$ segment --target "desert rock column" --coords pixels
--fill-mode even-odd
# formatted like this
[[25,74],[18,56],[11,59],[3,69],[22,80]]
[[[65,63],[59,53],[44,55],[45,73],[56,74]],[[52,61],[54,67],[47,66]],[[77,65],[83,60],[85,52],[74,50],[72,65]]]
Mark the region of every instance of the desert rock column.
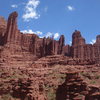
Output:
[[0,16],[0,45],[3,45],[4,43],[3,38],[4,40],[4,35],[6,30],[7,22],[4,18],[5,17]]
[[63,48],[65,45],[65,39],[64,35],[61,35],[59,41],[59,43],[58,54],[62,54],[63,52]]
[[73,33],[72,38],[72,56],[75,58],[79,58],[84,59],[84,50],[85,40],[81,35],[80,31],[77,31],[77,30]]
[[5,43],[10,42],[14,42],[16,39],[16,35],[18,30],[17,25],[17,19],[18,15],[17,12],[14,12],[10,14],[8,20],[7,24],[7,28],[5,36]]
[[95,61],[100,64],[100,36],[99,34],[96,38],[96,42],[93,46],[94,56]]

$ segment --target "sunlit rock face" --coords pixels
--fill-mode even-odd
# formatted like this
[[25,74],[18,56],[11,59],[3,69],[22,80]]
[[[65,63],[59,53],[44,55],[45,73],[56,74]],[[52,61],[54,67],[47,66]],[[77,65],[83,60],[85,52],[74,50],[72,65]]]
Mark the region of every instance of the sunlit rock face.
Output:
[[98,87],[94,86],[87,86],[89,85],[85,82],[84,81],[79,75],[78,72],[67,72],[66,74],[66,78],[65,82],[61,85],[59,85],[56,93],[56,100],[68,100],[66,99],[71,100],[95,100],[95,99],[99,100],[100,96],[99,92],[100,90]]
[[20,59],[22,60],[20,61],[25,61],[29,63],[31,62],[32,63],[33,61],[38,59],[39,58],[50,55],[55,55],[59,54],[59,55],[63,53],[63,48],[65,45],[64,41],[64,37],[62,34],[59,40],[54,40],[54,38],[49,38],[49,37],[47,38],[43,37],[45,38],[40,38],[35,34],[27,34],[29,33],[24,34],[18,30],[17,21],[18,13],[16,12],[12,12],[9,16],[7,21],[2,17],[0,17],[0,46],[3,46],[1,47],[3,48],[0,47],[2,49],[4,50],[0,50],[0,54],[2,59],[4,59],[9,62],[14,60],[14,63]]
[[24,34],[18,29],[17,22],[18,13],[16,12],[12,12],[9,16],[7,21],[2,17],[0,17],[0,53],[1,57],[3,61],[12,62],[14,59],[14,64],[15,66],[15,62],[19,61],[20,58],[20,63],[24,61],[28,63],[26,64],[31,64],[33,61],[38,59],[39,58],[44,57],[50,55],[62,55],[67,56],[71,58],[80,60],[80,62],[90,62],[99,63],[100,61],[100,35],[98,35],[96,39],[96,43],[92,45],[93,44],[86,44],[85,40],[82,36],[80,31],[75,30],[75,31],[72,35],[72,46],[68,45],[65,45],[65,39],[64,35],[61,35],[59,39],[60,40],[54,40],[54,38],[49,38],[51,37],[45,38],[40,38],[35,34],[27,34],[29,33]]
[[[88,86],[92,84],[99,85],[100,79],[100,74],[99,76],[100,70],[100,58],[100,35],[98,35],[96,39],[96,43],[92,44],[86,44],[85,40],[82,36],[80,31],[75,31],[72,36],[72,45],[65,45],[65,40],[64,35],[61,35],[59,40],[54,40],[54,38],[49,38],[51,37],[45,38],[40,38],[35,34],[23,33],[18,29],[17,22],[18,12],[14,12],[9,15],[7,22],[3,17],[0,17],[0,99],[4,100],[6,98],[10,100],[16,100],[14,99],[21,100],[68,100],[99,100],[100,96],[100,86]],[[88,83],[93,82],[90,84]]]
[[14,42],[16,39],[16,35],[18,30],[17,27],[17,16],[18,16],[17,12],[14,12],[10,14],[8,20],[7,25],[7,29],[5,35],[5,42]]
[[79,30],[78,32],[77,30],[73,33],[72,38],[72,45],[71,49],[72,47],[71,51],[71,55],[73,58],[77,58],[85,60],[95,61],[95,62],[99,63],[100,61],[99,62],[100,56],[100,35],[98,35],[96,39],[96,43],[92,45],[93,44],[87,44],[86,45],[85,40],[82,36]]

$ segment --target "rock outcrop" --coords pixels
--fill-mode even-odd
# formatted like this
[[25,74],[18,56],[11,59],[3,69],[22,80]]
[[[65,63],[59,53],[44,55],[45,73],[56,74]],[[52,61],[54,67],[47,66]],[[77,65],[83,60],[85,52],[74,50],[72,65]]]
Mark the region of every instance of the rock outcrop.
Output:
[[81,35],[80,31],[77,31],[77,30],[73,33],[72,38],[72,52],[71,50],[72,54],[72,57],[76,58],[80,58],[84,59],[84,50],[85,40]]
[[[99,100],[100,96],[100,83],[99,85],[100,79],[100,74],[99,76],[100,71],[100,67],[97,67],[93,65],[91,67],[90,65],[86,66],[81,66],[75,65],[77,66],[65,65],[64,66],[62,65],[44,66],[39,65],[39,62],[37,68],[36,65],[30,66],[26,68],[27,67],[1,67],[0,65],[0,100],[5,100],[6,97],[7,99],[8,100],[49,100],[65,100],[69,98],[71,98],[68,100],[95,100],[95,99]],[[49,60],[54,61],[55,59],[53,58],[52,60],[52,58]],[[56,59],[56,63],[57,61],[59,59]],[[88,81],[86,81],[87,79],[88,77]],[[92,72],[94,73],[91,73]]]
[[100,36],[99,34],[96,38],[96,42],[97,43],[93,44],[93,55],[96,62],[100,64]]
[[[7,26],[5,21],[2,17],[1,20],[2,20],[0,24],[0,25],[5,26],[3,30],[4,31],[0,30],[0,57],[1,62],[0,62],[2,66],[2,63],[6,63],[4,62],[4,58],[8,63],[7,65],[11,65],[9,64],[16,66],[20,66],[25,62],[27,62],[31,64],[33,61],[38,59],[39,58],[49,55],[53,55],[62,54],[64,45],[64,36],[62,35],[58,41],[48,37],[49,38],[40,38],[35,34],[24,34],[19,31],[17,25],[17,21],[18,13],[16,12],[14,12],[10,14],[7,22]],[[17,63],[20,62],[20,64]],[[18,64],[15,64],[16,63]]]
[[0,17],[0,45],[3,45],[3,41],[5,32],[6,31],[7,21],[3,18],[5,17]]
[[[49,38],[51,37],[45,38],[40,38],[35,34],[25,34],[21,33],[17,26],[17,21],[18,13],[16,12],[14,12],[10,14],[7,22],[5,21],[3,17],[0,17],[1,22],[0,25],[0,62],[1,65],[4,64],[11,66],[13,65],[16,66],[26,66],[32,64],[33,62],[34,61],[42,57],[53,55],[62,55],[67,56],[69,57],[69,61],[68,58],[64,60],[64,65],[66,60],[66,64],[93,64],[95,63],[100,64],[100,35],[97,36],[96,43],[92,45],[93,44],[86,44],[85,39],[82,37],[81,32],[76,30],[73,34],[72,37],[72,46],[68,45],[65,45],[65,40],[64,35],[61,35],[59,40],[54,40],[54,38]],[[24,62],[27,62],[27,64],[24,64]],[[92,62],[94,63],[89,63]],[[70,60],[71,59],[73,60]]]
[[48,55],[58,54],[62,54],[62,49],[64,45],[64,36],[62,35],[59,40],[60,41],[57,41],[52,38],[39,38],[37,35],[33,34],[23,34],[18,30],[17,25],[17,19],[18,15],[17,12],[12,12],[14,13],[11,13],[8,19],[6,32],[5,35],[5,39],[6,43],[11,42],[15,44],[17,44],[19,41],[19,46],[21,46],[21,47],[26,49],[30,52],[37,56],[38,57],[40,57]]
[[17,12],[14,12],[10,14],[8,20],[7,25],[7,29],[5,35],[5,43],[10,42],[15,42],[18,29],[17,28],[17,16],[18,16]]
[[35,34],[24,34],[18,30],[17,23],[17,19],[18,15],[17,12],[14,12],[9,15],[8,21],[5,21],[3,17],[0,17],[0,100],[2,99],[3,100],[7,98],[7,100],[16,100],[14,99],[21,100],[99,100],[100,98],[100,66],[100,53],[100,35],[98,35],[96,39],[96,43],[92,44],[86,44],[85,40],[82,36],[80,31],[75,31],[72,36],[72,45],[65,45],[65,40],[64,35],[61,35],[59,40],[54,40],[54,38],[49,38],[51,37],[45,38],[40,38]]
[[83,80],[79,75],[78,72],[67,72],[66,74],[66,78],[65,82],[61,85],[60,84],[57,90],[56,96],[56,100],[67,100],[65,99],[70,100],[99,100],[100,96],[100,88],[95,86],[90,86],[85,82]]
[[92,45],[93,44],[87,44],[86,45],[85,40],[81,35],[80,31],[75,31],[72,36],[72,41],[71,52],[71,56],[74,58],[78,58],[83,60],[94,61],[96,62],[94,63],[100,63],[100,37],[98,34],[96,41],[96,43]]

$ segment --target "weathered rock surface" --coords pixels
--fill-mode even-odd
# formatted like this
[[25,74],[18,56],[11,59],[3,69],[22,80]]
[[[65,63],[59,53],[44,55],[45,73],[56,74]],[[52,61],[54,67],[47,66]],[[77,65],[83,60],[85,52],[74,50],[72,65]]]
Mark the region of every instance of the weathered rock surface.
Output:
[[93,56],[95,57],[93,57],[99,65],[100,63],[100,36],[99,34],[96,38],[96,42],[93,46]]
[[[6,63],[4,61],[8,62],[7,66],[8,65],[13,65],[18,66],[20,65],[25,66],[23,63],[23,62],[27,62],[26,65],[31,63],[39,58],[49,55],[63,55],[68,56],[77,60],[78,57],[81,61],[80,62],[80,64],[83,60],[83,64],[87,64],[85,63],[84,62],[93,62],[93,64],[96,63],[100,63],[100,37],[98,34],[97,39],[97,40],[95,44],[94,45],[88,44],[85,43],[85,39],[82,37],[80,32],[79,31],[75,31],[72,36],[72,46],[66,45],[65,46],[65,42],[64,44],[65,39],[63,35],[61,35],[60,39],[57,41],[52,38],[39,38],[37,35],[33,34],[24,34],[19,31],[17,25],[17,16],[18,16],[17,12],[14,12],[10,14],[6,25],[6,21],[1,16],[1,21],[0,26],[3,26],[2,30],[0,32],[0,45],[1,43],[0,50],[0,54],[1,62],[0,60],[1,65]],[[76,62],[73,60],[74,63],[70,62],[72,64],[74,64]],[[19,63],[21,63],[16,65],[17,60]],[[67,61],[66,64],[68,64]]]
[[[35,34],[25,34],[21,33],[17,26],[17,16],[18,16],[17,12],[14,12],[10,14],[10,15],[7,22],[5,21],[3,17],[0,17],[0,100],[7,98],[9,100],[67,100],[99,100],[100,96],[100,87],[96,87],[100,86],[100,35],[98,35],[96,39],[96,43],[92,44],[86,44],[85,40],[82,36],[80,32],[76,30],[73,34],[72,37],[72,46],[64,44],[65,39],[63,35],[62,34],[59,40],[53,40],[55,39],[49,37],[47,38],[40,38]],[[91,85],[91,84],[96,84],[98,86],[92,86]],[[82,79],[78,73],[79,72],[80,73],[83,78]],[[67,76],[65,79],[65,74],[67,74]],[[88,82],[84,82],[84,81],[84,80]],[[76,72],[71,72],[74,71]]]
[[5,17],[1,17],[0,15],[0,45],[3,45],[3,42],[2,44],[4,37],[4,35],[6,30],[7,22],[4,18]]
[[[40,38],[35,34],[24,34],[19,31],[17,25],[17,19],[18,15],[17,12],[14,12],[10,14],[7,22],[5,21],[3,17],[0,17],[0,54],[0,65],[3,66],[3,65],[6,66],[6,65],[11,66],[25,66],[30,65],[36,60],[39,58],[44,57],[50,55],[63,55],[68,56],[67,59],[64,60],[64,65],[66,60],[66,64],[74,64],[75,66],[75,62],[77,64],[92,64],[96,63],[100,64],[100,35],[97,36],[96,43],[92,45],[93,44],[86,44],[84,39],[81,34],[80,31],[75,31],[72,36],[72,46],[66,45],[65,46],[65,42],[64,44],[65,39],[63,35],[62,34],[60,38],[58,41],[48,37],[49,38]],[[69,56],[69,61],[68,59]],[[71,59],[73,60],[70,60]]]
[[17,12],[14,12],[10,14],[7,22],[7,27],[5,35],[5,39],[4,43],[11,42],[15,42],[16,41],[17,31],[18,31],[17,26],[17,16],[18,16]]
[[95,61],[95,63],[100,63],[100,36],[98,35],[96,39],[96,43],[92,45],[93,44],[87,44],[86,45],[85,40],[81,35],[80,31],[75,31],[72,36],[72,43],[71,52],[71,56],[74,58],[79,58],[85,60],[91,61]]
[[18,15],[17,12],[14,12],[10,14],[7,22],[7,28],[5,22],[3,18],[0,19],[2,20],[0,24],[0,25],[4,26],[5,24],[5,28],[0,33],[0,62],[1,66],[2,64],[6,64],[6,62],[8,66],[22,66],[20,65],[25,66],[27,66],[27,64],[31,64],[34,61],[38,59],[36,58],[40,58],[48,55],[55,55],[59,54],[59,55],[63,53],[64,41],[64,36],[62,35],[58,41],[57,41],[52,38],[48,38],[50,37],[46,38],[45,37],[43,38],[39,38],[37,35],[33,34],[24,34],[19,31],[17,25],[17,19]]
[[[3,100],[7,99],[5,100],[43,100],[65,100],[69,98],[69,100],[95,100],[95,99],[99,100],[100,94],[100,83],[99,85],[100,79],[100,67],[92,66],[73,66],[69,65],[65,66],[61,65],[45,66],[43,64],[42,68],[39,64],[36,68],[34,64],[33,66],[25,68],[21,67],[10,68],[8,67],[1,67],[0,70],[0,99]],[[86,83],[86,79],[89,78],[89,79]],[[94,71],[92,74],[90,73],[93,71]],[[97,76],[98,74],[98,78]]]
[[61,85],[58,86],[57,93],[56,92],[57,96],[56,94],[56,100],[99,100],[100,96],[100,88],[96,86],[88,86],[86,82],[84,82],[82,78],[78,75],[78,72],[67,72],[66,74],[66,78],[65,82]]

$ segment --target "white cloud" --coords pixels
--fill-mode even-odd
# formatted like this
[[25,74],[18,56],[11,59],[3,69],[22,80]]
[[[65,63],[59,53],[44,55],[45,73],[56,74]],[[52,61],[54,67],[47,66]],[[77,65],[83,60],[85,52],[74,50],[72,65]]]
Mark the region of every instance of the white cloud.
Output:
[[72,41],[69,41],[69,44],[72,45]]
[[58,33],[47,32],[44,36],[43,33],[44,32],[38,31],[34,31],[30,29],[26,30],[23,30],[21,31],[22,33],[35,34],[39,36],[41,37],[39,38],[47,37],[45,38],[52,37],[55,39],[58,39],[60,36],[60,34]]
[[60,34],[59,33],[47,32],[45,36],[46,38],[49,37],[53,37],[55,39],[59,38]]
[[23,30],[20,32],[25,33],[33,34],[34,32],[30,29],[26,30]]
[[20,31],[23,33],[34,34],[41,35],[44,34],[40,31],[36,31],[34,32],[33,30],[29,29],[28,30],[24,30]]
[[55,33],[54,35],[54,39],[56,39],[60,36],[59,33]]
[[90,44],[94,44],[96,41],[97,40],[93,39],[92,40],[90,43]]
[[40,1],[38,0],[28,0],[28,2],[26,4],[25,8],[25,12],[22,17],[24,20],[25,21],[30,21],[30,19],[38,19],[40,16],[37,12],[36,10],[38,6],[40,3]]
[[40,31],[35,31],[37,32],[33,32],[38,35],[42,35],[43,33]]
[[69,5],[68,4],[67,9],[70,11],[76,10],[75,9],[73,6]]
[[10,6],[13,8],[17,8],[19,6],[15,4],[14,4]]
[[53,33],[51,32],[47,32],[45,37],[47,37],[45,38],[53,36]]

